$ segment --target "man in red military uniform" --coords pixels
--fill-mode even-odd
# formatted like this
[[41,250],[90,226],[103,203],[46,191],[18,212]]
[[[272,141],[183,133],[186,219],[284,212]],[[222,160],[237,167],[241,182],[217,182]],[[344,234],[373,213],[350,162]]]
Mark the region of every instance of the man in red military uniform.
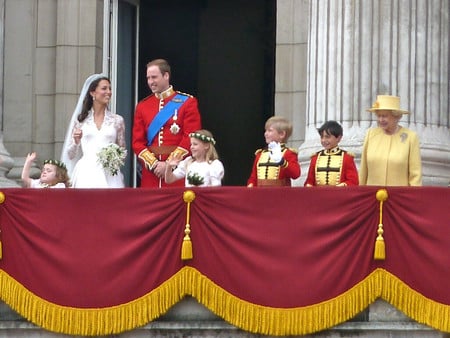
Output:
[[[157,59],[147,63],[147,82],[152,94],[140,101],[137,105],[135,110],[132,137],[132,146],[143,167],[140,187],[161,187],[166,186],[164,179],[166,160],[171,156],[178,154],[185,156],[189,153],[190,145],[189,134],[201,128],[201,120],[196,97],[183,93],[174,90],[170,83],[171,70],[167,60]],[[177,182],[170,186],[183,185],[184,181]]]

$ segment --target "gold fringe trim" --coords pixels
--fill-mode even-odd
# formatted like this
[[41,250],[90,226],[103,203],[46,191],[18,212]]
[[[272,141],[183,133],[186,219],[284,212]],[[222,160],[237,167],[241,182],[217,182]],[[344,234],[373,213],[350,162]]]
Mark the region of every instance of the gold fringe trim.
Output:
[[[359,283],[346,292],[333,299],[314,305],[295,308],[276,308],[257,305],[241,300],[215,284],[204,276],[196,274],[191,275],[192,279],[187,281],[192,287],[190,294],[210,310],[231,324],[249,332],[266,335],[282,336],[289,335],[304,335],[324,330],[346,321],[364,310],[370,303],[374,302],[381,291],[377,279],[377,274],[373,273],[363,281]],[[186,269],[194,269],[187,267]]]
[[[384,286],[382,292],[381,297],[389,303],[404,313],[409,317],[417,322],[431,327],[437,330],[450,333],[450,305],[443,304],[432,300],[424,296],[411,288],[396,276],[382,269],[377,269],[382,276],[382,282]],[[441,292],[445,292],[445,290],[441,290]]]
[[418,322],[427,325],[444,332],[450,332],[450,305],[441,304],[425,297],[414,290],[392,274],[383,269],[376,269],[362,281],[344,293],[332,299],[309,306],[289,309],[265,307],[243,301],[219,287],[205,277],[193,276],[193,280],[187,280],[192,287],[190,294],[196,298],[209,309],[230,323],[246,331],[259,334],[279,336],[310,334],[327,329],[347,321],[363,310],[378,298],[382,298]]
[[92,336],[115,334],[131,330],[144,325],[166,313],[171,307],[182,299],[183,295],[179,273],[173,276],[162,285],[143,296],[127,303],[105,308],[77,308],[58,305],[47,301],[35,295],[14,279],[4,271],[0,270],[0,294],[3,301],[29,321],[49,331],[73,335]]
[[444,332],[450,332],[450,306],[433,301],[418,293],[392,274],[383,269],[376,269],[362,281],[344,293],[332,299],[310,306],[294,308],[271,308],[250,303],[236,297],[223,289],[192,267],[184,267],[159,287],[144,296],[125,304],[106,308],[96,308],[84,309],[60,306],[46,301],[33,294],[0,269],[1,295],[3,300],[24,317],[39,326],[51,331],[74,335],[100,335],[115,334],[144,325],[165,313],[172,306],[178,302],[186,295],[191,295],[213,312],[236,327],[252,333],[281,336],[288,335],[304,335],[324,330],[349,320],[377,299],[381,297],[416,321]]

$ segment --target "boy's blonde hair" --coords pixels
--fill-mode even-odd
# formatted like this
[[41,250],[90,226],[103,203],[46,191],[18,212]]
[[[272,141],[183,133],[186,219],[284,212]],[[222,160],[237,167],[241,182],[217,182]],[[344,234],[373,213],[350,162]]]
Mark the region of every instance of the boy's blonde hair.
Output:
[[291,122],[285,118],[280,116],[272,116],[266,121],[265,125],[265,129],[269,129],[267,128],[272,127],[275,129],[279,132],[285,132],[285,137],[283,141],[286,142],[288,139],[292,134],[293,127],[292,126]]

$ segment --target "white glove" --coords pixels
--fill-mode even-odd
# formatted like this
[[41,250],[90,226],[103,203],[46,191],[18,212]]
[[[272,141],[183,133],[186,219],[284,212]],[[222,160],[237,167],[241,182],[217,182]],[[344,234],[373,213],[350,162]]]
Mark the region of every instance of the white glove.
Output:
[[268,149],[270,152],[270,153],[269,157],[271,161],[277,163],[281,162],[282,158],[282,155],[281,144],[277,142],[273,141],[268,144]]

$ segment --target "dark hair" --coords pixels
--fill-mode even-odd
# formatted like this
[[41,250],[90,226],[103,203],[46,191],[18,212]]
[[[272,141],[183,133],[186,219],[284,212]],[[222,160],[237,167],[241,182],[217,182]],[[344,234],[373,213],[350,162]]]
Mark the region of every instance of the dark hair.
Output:
[[147,68],[149,68],[151,66],[158,66],[158,67],[160,70],[162,75],[164,75],[166,73],[168,73],[170,78],[171,74],[171,68],[167,60],[163,59],[156,59],[147,63]]
[[93,99],[90,93],[96,89],[101,80],[107,80],[110,84],[110,79],[107,77],[100,77],[92,82],[89,87],[85,97],[83,101],[81,112],[78,116],[77,118],[79,122],[81,122],[85,120],[88,115],[90,109],[92,108],[93,104]]
[[321,127],[317,129],[320,136],[321,135],[325,132],[336,137],[342,136],[343,134],[343,129],[341,125],[337,122],[332,120],[324,123]]

